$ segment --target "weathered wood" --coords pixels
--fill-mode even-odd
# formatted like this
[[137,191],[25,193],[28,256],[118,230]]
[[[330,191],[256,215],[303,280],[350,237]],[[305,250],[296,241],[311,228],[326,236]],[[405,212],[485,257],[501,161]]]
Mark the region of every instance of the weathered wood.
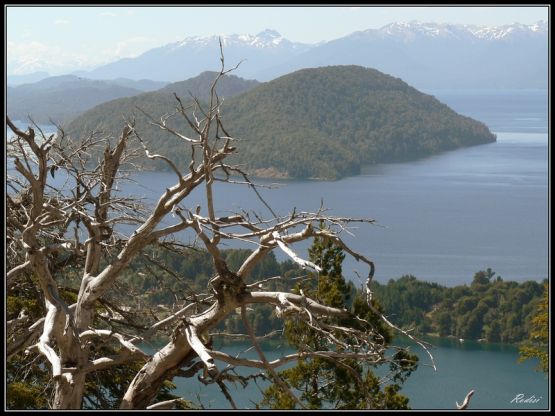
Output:
[[457,401],[456,404],[458,410],[463,410],[467,409],[470,403],[471,398],[473,395],[475,391],[474,390],[470,390],[467,394],[462,404],[460,406]]

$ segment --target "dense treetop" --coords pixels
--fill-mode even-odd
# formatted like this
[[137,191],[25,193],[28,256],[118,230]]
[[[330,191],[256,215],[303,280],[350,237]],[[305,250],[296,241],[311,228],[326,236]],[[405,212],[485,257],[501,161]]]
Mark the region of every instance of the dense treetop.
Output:
[[390,280],[385,286],[374,281],[373,289],[387,314],[397,324],[406,328],[412,328],[421,333],[432,333],[443,337],[448,336],[465,339],[482,339],[489,342],[518,343],[527,339],[532,329],[532,321],[535,315],[536,308],[541,299],[543,288],[542,284],[534,281],[527,281],[520,283],[512,281],[505,281],[490,269],[476,273],[470,286],[464,285],[451,288],[419,280],[412,276],[404,276],[397,280]]
[[[421,93],[401,80],[372,69],[355,66],[332,66],[301,70],[255,87],[256,82],[228,76],[219,85],[219,95],[225,98],[222,108],[228,132],[239,140],[235,161],[246,164],[251,173],[261,176],[270,175],[294,178],[336,179],[346,175],[359,174],[362,165],[385,162],[406,161],[462,147],[491,142],[496,138],[483,123],[458,114],[432,96]],[[148,124],[148,119],[137,107],[157,119],[162,115],[172,113],[176,103],[173,93],[181,97],[184,102],[190,101],[190,93],[204,99],[199,91],[206,91],[213,74],[205,72],[196,78],[170,85],[159,91],[113,101],[94,108],[72,122],[69,129],[73,133],[83,133],[100,126],[107,132],[117,134],[123,118],[134,114],[138,129],[153,151],[170,155],[183,167],[190,157],[189,146],[156,127]],[[167,126],[183,127],[183,122],[177,118],[170,118]]]

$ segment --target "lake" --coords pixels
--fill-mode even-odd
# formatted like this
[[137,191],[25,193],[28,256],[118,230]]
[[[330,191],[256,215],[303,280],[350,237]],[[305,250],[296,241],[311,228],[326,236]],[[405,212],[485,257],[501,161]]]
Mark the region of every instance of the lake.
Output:
[[[549,406],[549,395],[548,380],[543,374],[533,371],[536,363],[532,361],[517,363],[518,352],[516,347],[502,344],[485,344],[467,340],[462,343],[457,340],[432,338],[424,338],[435,346],[431,351],[438,371],[429,366],[430,362],[428,355],[419,347],[409,341],[395,341],[395,345],[408,347],[419,356],[420,364],[403,385],[401,393],[410,399],[409,404],[412,409],[456,409],[455,401],[461,404],[469,390],[475,390],[471,403],[470,409],[510,409],[514,410],[545,409]],[[203,405],[207,409],[230,409],[231,407],[216,384],[204,385],[195,378],[188,379],[177,378],[173,380],[177,387],[174,393]],[[256,384],[252,381],[245,389],[238,383],[234,384],[228,383],[229,390],[238,408],[253,409],[262,398],[262,390],[269,386],[268,382],[258,380]],[[241,353],[240,357],[258,359],[256,352],[252,350],[243,352],[249,346],[243,342],[224,346],[222,350],[233,356]],[[262,343],[268,361],[293,352],[293,350],[282,345]],[[518,394],[522,394],[527,398],[533,396],[539,400],[535,403],[521,403],[511,402]],[[241,370],[240,375],[252,374],[257,371]],[[218,363],[220,369],[226,368],[223,363]]]
[[[275,189],[260,188],[260,192],[277,214],[286,215],[295,207],[299,210],[317,210],[322,200],[332,215],[373,218],[379,226],[367,226],[352,230],[356,237],[345,235],[345,241],[358,251],[373,260],[376,266],[375,279],[381,282],[410,273],[420,279],[452,286],[471,282],[475,272],[491,268],[506,280],[541,280],[548,277],[548,147],[546,94],[533,90],[509,93],[477,92],[435,92],[436,96],[456,110],[486,122],[497,135],[497,142],[449,152],[412,162],[370,166],[361,175],[332,182],[316,181],[255,181],[264,185],[276,185]],[[216,184],[215,196],[218,213],[228,215],[230,210],[254,210],[268,217],[267,210],[252,191],[245,186]],[[175,174],[167,172],[144,172],[134,175],[135,183],[126,185],[125,192],[152,201],[176,181]],[[355,271],[365,276],[366,270],[347,256],[344,267],[347,277],[357,281]],[[194,192],[183,206],[193,207],[204,202],[201,192]],[[306,252],[307,244],[299,244],[298,253]],[[286,258],[277,252],[279,259]]]
[[[299,210],[317,210],[322,200],[331,215],[373,218],[379,226],[368,226],[352,230],[356,237],[344,236],[347,243],[376,263],[375,279],[381,282],[410,273],[420,279],[452,286],[471,282],[474,273],[490,267],[506,280],[541,280],[548,277],[548,165],[547,92],[542,90],[502,91],[445,91],[427,91],[459,112],[485,122],[497,135],[497,142],[449,152],[412,162],[369,166],[361,175],[332,182],[316,181],[255,181],[263,185],[276,185],[274,189],[260,188],[260,192],[278,214],[286,215],[295,207]],[[268,216],[267,210],[252,191],[245,186],[217,184],[215,198],[219,213],[226,216],[230,210],[253,210]],[[169,186],[175,183],[175,174],[167,172],[142,172],[133,176],[136,181],[125,185],[124,193],[141,196],[152,203]],[[348,257],[344,267],[347,277],[357,281],[355,272],[365,275],[366,270]],[[203,203],[202,193],[194,192],[184,205],[191,207]],[[306,252],[307,244],[300,244],[297,251]],[[278,252],[279,259],[286,258]]]
[[[382,227],[371,226],[356,231],[356,238],[348,238],[349,243],[376,262],[376,279],[382,281],[408,274],[450,286],[470,283],[475,272],[490,267],[507,280],[540,280],[548,277],[549,263],[548,240],[548,162],[547,95],[545,91],[441,91],[429,92],[459,112],[485,122],[498,136],[498,142],[449,152],[414,162],[371,166],[361,175],[332,182],[298,181],[281,181],[277,189],[261,189],[261,193],[278,213],[285,214],[294,206],[300,209],[318,209],[321,198],[334,215],[365,216],[376,219]],[[506,409],[513,410],[546,409],[550,406],[548,378],[534,370],[536,362],[517,363],[518,351],[515,346],[429,338],[438,371],[430,368],[427,354],[414,344],[408,344],[421,360],[420,368],[409,377],[401,392],[407,396],[413,409],[455,409],[455,401],[461,403],[469,390],[476,390],[469,409]],[[205,387],[195,380],[175,379],[179,393],[190,399],[199,399],[206,408],[231,408],[216,385]],[[264,208],[245,186],[219,187],[218,204],[221,210],[248,207],[264,212]],[[134,192],[141,192],[149,198],[174,181],[173,175],[165,173],[142,173]],[[244,391],[241,386],[229,387],[239,407],[252,409],[262,396],[258,387],[251,385]],[[291,351],[285,347],[277,348],[268,345],[265,349],[269,359]],[[227,353],[238,354],[245,347],[239,344],[224,347]],[[534,396],[536,403],[516,403],[517,394],[525,400]],[[189,206],[203,201],[197,195]],[[356,263],[351,260],[348,267],[354,271]],[[246,357],[256,357],[251,350]]]
[[[517,91],[427,91],[459,112],[485,122],[498,136],[498,142],[449,152],[413,162],[368,167],[361,175],[332,182],[298,181],[279,181],[276,189],[261,189],[261,193],[278,214],[287,214],[294,207],[303,210],[317,210],[322,199],[333,215],[374,218],[380,225],[355,229],[356,238],[346,237],[346,241],[376,263],[376,279],[382,282],[407,274],[450,286],[471,283],[474,272],[490,267],[506,280],[541,280],[549,276],[549,242],[547,92],[534,90]],[[409,377],[401,392],[410,397],[411,407],[417,409],[455,409],[455,400],[460,403],[471,388],[476,391],[471,403],[471,409],[544,409],[548,407],[548,381],[542,373],[533,372],[534,362],[516,363],[518,353],[516,347],[436,339],[434,354],[438,368],[437,372],[423,365]],[[250,190],[243,186],[217,184],[216,199],[218,210],[223,214],[243,208],[268,214]],[[134,176],[136,183],[126,187],[125,192],[152,200],[176,180],[174,173],[144,172]],[[230,408],[217,386],[204,387],[196,380],[175,379],[179,393],[192,400],[196,400],[196,393],[207,408]],[[246,390],[230,388],[240,406],[254,408],[250,400],[257,401],[261,396],[255,385]],[[344,267],[347,277],[353,278],[353,271],[366,272],[352,260],[347,260]],[[536,404],[510,403],[519,394],[540,398]],[[190,208],[202,202],[201,195],[195,192],[185,205]],[[419,354],[422,363],[428,363],[427,357],[414,345],[411,349]],[[239,352],[241,345],[225,347],[229,353]],[[268,349],[269,359],[280,352]],[[270,181],[257,181],[269,185]],[[297,250],[300,254],[306,245]]]

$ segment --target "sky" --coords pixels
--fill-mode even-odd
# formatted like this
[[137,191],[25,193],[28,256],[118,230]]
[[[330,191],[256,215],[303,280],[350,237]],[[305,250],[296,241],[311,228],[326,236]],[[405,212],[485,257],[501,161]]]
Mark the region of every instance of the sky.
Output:
[[248,6],[179,7],[175,6],[112,7],[76,6],[15,6],[5,5],[4,14],[6,26],[5,59],[8,75],[47,71],[53,76],[81,69],[85,70],[126,57],[135,57],[148,50],[192,36],[227,35],[239,33],[256,34],[266,29],[274,29],[293,42],[315,43],[339,38],[359,30],[376,29],[393,22],[404,22],[415,20],[426,22],[496,26],[514,23],[533,24],[540,20],[548,21],[549,11],[548,6],[438,7],[424,7],[324,6],[287,7],[275,6],[254,7]]

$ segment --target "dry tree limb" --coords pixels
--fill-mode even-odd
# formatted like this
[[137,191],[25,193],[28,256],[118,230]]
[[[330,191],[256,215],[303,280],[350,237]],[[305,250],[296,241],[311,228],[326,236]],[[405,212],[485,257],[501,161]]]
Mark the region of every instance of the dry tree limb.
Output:
[[474,390],[470,390],[466,396],[462,404],[460,406],[457,401],[456,404],[458,410],[463,410],[467,409],[470,403],[471,398],[473,395],[475,391]]
[[269,372],[274,380],[287,395],[289,395],[292,400],[299,405],[301,409],[304,409],[305,407],[295,394],[291,390],[289,387],[283,380],[275,371],[270,364],[266,358],[265,355],[260,346],[252,328],[249,323],[246,314],[246,309],[244,305],[241,308],[241,315],[244,325],[259,356],[265,367]]
[[158,402],[147,407],[146,406],[146,410],[171,410],[176,408],[176,404],[184,400],[183,398],[175,398],[177,399],[173,399],[161,402]]

